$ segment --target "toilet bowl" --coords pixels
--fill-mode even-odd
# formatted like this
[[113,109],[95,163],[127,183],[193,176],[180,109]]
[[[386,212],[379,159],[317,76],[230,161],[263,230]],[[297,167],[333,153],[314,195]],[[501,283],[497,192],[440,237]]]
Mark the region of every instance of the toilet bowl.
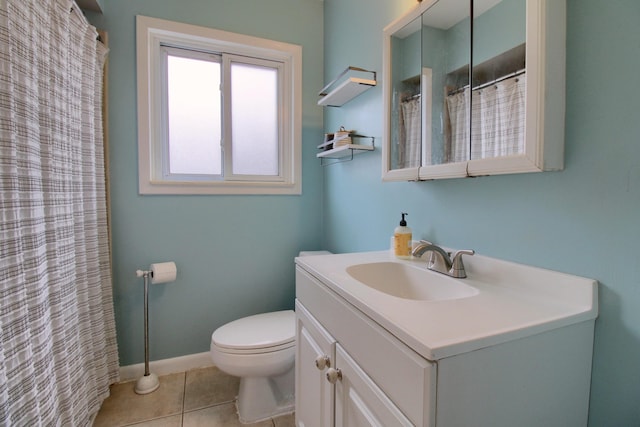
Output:
[[294,394],[295,326],[295,312],[290,310],[255,315],[236,320],[222,326],[213,332],[211,340],[211,356],[214,363],[220,370],[230,375],[240,377],[240,387],[238,397],[236,402],[239,418],[242,423],[252,423],[293,412],[295,403]]
[[[240,386],[236,404],[240,421],[244,423],[251,423],[290,413],[295,410],[294,385],[295,341],[295,313],[291,309],[251,316],[233,321],[215,330],[212,335],[210,351],[213,362],[221,371],[240,378]],[[328,255],[328,251],[302,251],[298,256]]]

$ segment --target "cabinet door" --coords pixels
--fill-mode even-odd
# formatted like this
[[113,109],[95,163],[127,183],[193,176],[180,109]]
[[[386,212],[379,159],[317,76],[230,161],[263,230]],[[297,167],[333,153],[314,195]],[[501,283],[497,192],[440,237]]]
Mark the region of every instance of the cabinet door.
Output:
[[328,382],[325,376],[326,372],[335,362],[335,340],[305,308],[300,302],[296,300],[296,336],[295,387],[296,411],[295,415],[297,427],[332,427],[334,411],[334,386]]
[[376,385],[338,343],[336,349],[336,371],[332,372],[336,380],[335,400],[336,398],[335,409],[336,427],[363,427],[374,426],[381,427],[414,426],[393,403]]

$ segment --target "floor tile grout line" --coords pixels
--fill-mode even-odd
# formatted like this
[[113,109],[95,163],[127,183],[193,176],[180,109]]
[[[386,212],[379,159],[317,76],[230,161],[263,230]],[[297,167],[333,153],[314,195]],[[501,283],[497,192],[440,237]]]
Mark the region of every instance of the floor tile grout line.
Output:
[[230,404],[234,404],[236,399],[232,399],[234,400],[223,401],[210,404],[203,406],[199,406],[188,410],[184,409],[183,408],[183,413],[189,413],[198,411],[215,407]]

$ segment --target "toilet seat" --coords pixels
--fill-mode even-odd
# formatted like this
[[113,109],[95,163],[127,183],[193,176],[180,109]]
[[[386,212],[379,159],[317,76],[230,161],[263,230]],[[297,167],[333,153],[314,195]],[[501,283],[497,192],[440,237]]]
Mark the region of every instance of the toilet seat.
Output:
[[212,335],[211,341],[218,351],[233,354],[250,354],[274,352],[290,348],[295,345],[295,312],[290,310],[265,313],[242,318],[231,322],[217,329]]
[[282,344],[277,346],[269,347],[258,348],[240,349],[236,349],[221,347],[214,343],[213,344],[216,350],[221,353],[232,354],[244,354],[248,355],[255,354],[265,354],[284,350],[295,347],[295,342],[291,341],[293,342]]

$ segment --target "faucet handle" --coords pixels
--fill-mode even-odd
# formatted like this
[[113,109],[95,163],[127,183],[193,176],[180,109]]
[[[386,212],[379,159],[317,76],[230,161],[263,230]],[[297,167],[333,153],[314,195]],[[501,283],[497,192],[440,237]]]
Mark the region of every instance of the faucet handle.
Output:
[[458,250],[453,254],[452,259],[452,265],[449,273],[452,277],[459,278],[463,278],[467,277],[466,273],[462,259],[462,255],[469,255],[471,256],[475,254],[475,250]]

